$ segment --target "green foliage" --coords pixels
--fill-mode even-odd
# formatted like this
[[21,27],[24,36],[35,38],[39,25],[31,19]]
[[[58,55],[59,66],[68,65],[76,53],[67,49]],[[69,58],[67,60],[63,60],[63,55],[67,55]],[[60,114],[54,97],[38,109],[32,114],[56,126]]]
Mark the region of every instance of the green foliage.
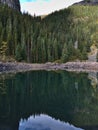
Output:
[[98,49],[97,51],[97,56],[96,57],[98,63]]
[[69,57],[69,55],[68,50],[66,45],[65,43],[62,53],[62,60],[63,62],[67,62]]
[[[44,62],[60,60],[64,62],[77,59],[82,60],[86,60],[87,58],[87,54],[90,50],[90,45],[95,44],[98,48],[98,36],[97,38],[98,30],[98,8],[95,6],[82,6],[76,5],[78,6],[72,6],[67,9],[61,10],[62,11],[57,11],[49,15],[43,19],[40,18],[42,17],[33,17],[28,14],[22,14],[16,11],[11,9],[6,6],[0,5],[0,48],[2,48],[2,41],[7,41],[7,55],[15,57],[18,61],[24,60],[27,62],[32,62],[37,63],[35,62],[44,63]],[[75,43],[77,43],[77,47],[75,47]]]
[[7,49],[7,42],[5,42],[3,41],[0,48],[0,55],[2,56],[2,60],[5,60],[6,55],[8,47]]
[[15,55],[17,61],[21,61],[22,60],[21,53],[21,47],[18,45],[17,44]]

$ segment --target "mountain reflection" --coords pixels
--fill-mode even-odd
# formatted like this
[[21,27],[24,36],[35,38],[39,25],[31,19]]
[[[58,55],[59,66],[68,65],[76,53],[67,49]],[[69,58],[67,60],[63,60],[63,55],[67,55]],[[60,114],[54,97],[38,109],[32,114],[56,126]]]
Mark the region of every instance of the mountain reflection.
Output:
[[68,123],[60,122],[62,121],[53,119],[49,116],[41,114],[40,116],[31,116],[26,120],[21,119],[19,126],[19,130],[84,130],[80,128],[78,128],[74,127],[76,126],[71,125]]

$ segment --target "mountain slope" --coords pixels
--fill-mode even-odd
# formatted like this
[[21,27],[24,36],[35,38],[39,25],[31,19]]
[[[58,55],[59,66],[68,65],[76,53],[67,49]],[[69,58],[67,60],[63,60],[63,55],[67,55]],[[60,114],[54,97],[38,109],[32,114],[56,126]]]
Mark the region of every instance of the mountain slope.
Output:
[[43,19],[40,18],[42,17],[33,17],[27,14],[22,14],[7,7],[6,6],[0,7],[0,20],[1,18],[0,25],[0,59],[4,59],[6,57],[8,60],[7,56],[12,57],[17,60],[19,61],[34,62],[32,63],[38,62],[42,63],[47,62],[54,62],[52,61],[59,62],[65,62],[75,60],[87,60],[88,58],[88,53],[91,51],[90,48],[93,44],[97,49],[98,47],[98,7],[96,6],[91,6],[75,5],[61,11],[57,11],[49,15]]

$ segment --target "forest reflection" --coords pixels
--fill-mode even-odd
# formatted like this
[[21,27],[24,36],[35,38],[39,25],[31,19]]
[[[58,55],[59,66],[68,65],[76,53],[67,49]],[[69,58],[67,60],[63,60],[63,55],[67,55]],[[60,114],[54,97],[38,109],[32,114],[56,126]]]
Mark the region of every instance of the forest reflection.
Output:
[[92,85],[92,79],[90,78],[90,74],[86,73],[78,73],[72,72],[74,73],[63,71],[33,71],[31,72],[20,73],[12,74],[5,74],[0,75],[0,130],[4,128],[7,128],[3,130],[18,130],[19,124],[20,119],[26,119],[31,115],[39,115],[43,113],[52,117],[58,120],[58,119],[64,122],[68,122],[71,124],[75,125],[75,126],[83,128],[91,126],[97,126],[98,122],[98,94],[97,83],[95,88]]

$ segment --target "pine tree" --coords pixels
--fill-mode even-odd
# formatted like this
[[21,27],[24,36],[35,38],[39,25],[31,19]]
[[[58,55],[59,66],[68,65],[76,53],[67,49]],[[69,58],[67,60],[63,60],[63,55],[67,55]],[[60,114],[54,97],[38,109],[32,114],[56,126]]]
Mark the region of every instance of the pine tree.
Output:
[[62,60],[63,62],[67,62],[69,57],[68,51],[66,43],[65,42],[64,47],[62,53]]
[[7,44],[7,42],[3,41],[0,48],[0,53],[2,57],[2,60],[5,61],[6,55],[8,49]]

